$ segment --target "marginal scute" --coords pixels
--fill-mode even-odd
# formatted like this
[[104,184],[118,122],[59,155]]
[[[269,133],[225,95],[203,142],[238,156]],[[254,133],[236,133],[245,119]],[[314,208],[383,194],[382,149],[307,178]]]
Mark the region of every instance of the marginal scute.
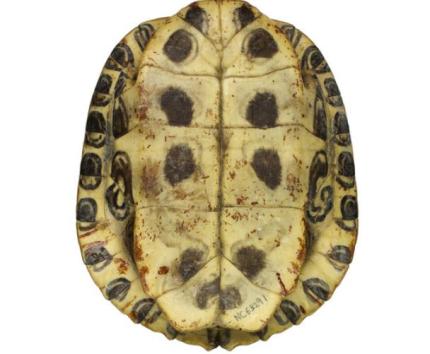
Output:
[[121,98],[118,98],[115,103],[112,115],[112,131],[114,138],[118,139],[119,138],[127,133],[129,128],[129,120],[128,116],[127,109],[124,102]]
[[111,263],[113,257],[105,247],[103,244],[95,244],[85,250],[84,255],[84,263],[89,266],[93,266],[94,271],[97,272],[101,271]]
[[350,249],[346,246],[340,245],[338,245],[333,247],[328,255],[330,259],[334,260],[334,261],[346,264],[350,264],[352,260],[352,255]]
[[96,148],[100,148],[105,144],[106,136],[106,121],[102,113],[97,111],[90,111],[87,121],[86,128],[85,143]]
[[343,105],[343,101],[338,88],[336,81],[332,78],[328,78],[324,81],[324,85],[327,92],[327,99],[330,105],[334,106],[335,107],[339,107]]
[[351,153],[349,152],[343,152],[339,155],[338,160],[338,171],[340,175],[348,177],[353,177],[355,174],[355,167],[353,157]]
[[290,321],[294,324],[298,324],[297,323],[301,315],[301,312],[299,307],[293,302],[289,300],[283,300],[280,306],[281,309],[288,319]]
[[94,222],[96,221],[97,211],[97,205],[96,201],[92,198],[83,198],[78,201],[77,210],[77,220],[83,222]]
[[114,299],[120,301],[124,300],[131,286],[131,282],[128,279],[121,277],[110,282],[106,287],[106,294],[109,300],[113,300]]
[[83,156],[81,163],[80,174],[80,186],[87,190],[93,190],[97,188],[101,182],[102,168],[102,163],[101,159],[97,154],[93,153],[88,153]]
[[149,298],[145,298],[137,302],[133,307],[132,312],[135,322],[139,323],[145,320],[155,303],[154,299]]
[[327,283],[321,279],[317,278],[310,278],[312,279],[308,279],[303,282],[303,287],[304,291],[308,297],[312,300],[317,302],[320,301],[324,301],[328,300],[330,295],[330,291],[329,287]]

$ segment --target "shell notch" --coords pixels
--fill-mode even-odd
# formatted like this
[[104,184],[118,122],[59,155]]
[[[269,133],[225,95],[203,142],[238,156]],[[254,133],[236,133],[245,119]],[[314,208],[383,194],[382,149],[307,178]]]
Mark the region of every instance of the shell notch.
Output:
[[181,10],[176,16],[144,23],[128,34],[113,50],[98,81],[89,112],[81,167],[77,208],[77,229],[84,262],[103,294],[134,321],[166,336],[210,349],[219,346],[229,349],[269,337],[299,323],[330,298],[352,261],[357,232],[357,207],[355,173],[348,123],[339,90],[329,67],[318,48],[303,34],[291,25],[269,19],[249,4],[241,1],[198,1]]

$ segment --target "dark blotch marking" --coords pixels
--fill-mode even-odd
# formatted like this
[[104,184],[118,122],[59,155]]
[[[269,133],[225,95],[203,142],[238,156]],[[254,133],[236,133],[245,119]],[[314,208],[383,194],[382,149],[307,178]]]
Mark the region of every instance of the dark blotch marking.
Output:
[[351,144],[351,141],[349,133],[349,127],[346,114],[345,114],[341,112],[337,112],[334,119],[334,130],[336,142],[339,145],[343,146],[347,146]]
[[327,121],[323,98],[320,87],[318,86],[314,103],[314,119],[313,126],[314,134],[321,139],[326,140],[327,138]]
[[310,70],[318,74],[322,73],[326,73],[330,71],[330,69],[328,65],[320,51],[316,46],[309,46],[303,55],[301,66],[303,71]]
[[263,93],[257,93],[253,99],[249,103],[247,109],[246,115],[246,119],[254,126],[260,128],[267,128],[274,127],[278,118],[278,107],[277,103],[276,98],[272,93],[267,92]]
[[343,101],[338,88],[336,81],[332,78],[328,78],[324,80],[324,85],[326,89],[327,93],[327,99],[330,104],[331,105],[335,107],[339,107],[343,105]]
[[169,124],[173,126],[189,126],[192,120],[193,114],[193,103],[189,96],[181,89],[171,87],[162,94],[160,102],[161,108],[163,110],[167,117]]
[[242,301],[240,293],[238,289],[237,288],[233,286],[229,286],[222,290],[220,294],[220,306],[221,310],[228,310],[233,309],[239,307],[242,303]]
[[113,157],[111,169],[111,177],[114,182],[112,185],[107,188],[105,196],[109,210],[114,217],[118,220],[125,220],[130,213],[133,202],[131,179],[131,165],[129,157],[125,152],[119,151]]
[[290,24],[286,24],[281,27],[281,31],[284,33],[287,38],[291,43],[294,49],[297,47],[303,34],[292,25]]
[[124,102],[122,98],[118,98],[115,103],[112,115],[112,134],[116,139],[124,135],[128,132],[129,126],[129,120],[127,110]]
[[183,252],[180,258],[178,270],[181,277],[183,281],[187,281],[192,277],[200,270],[202,266],[203,256],[203,252],[197,249],[189,248]]
[[217,295],[219,294],[220,288],[220,283],[219,278],[218,278],[213,281],[208,283],[205,283],[199,290],[196,296],[196,299],[197,305],[200,309],[204,309],[207,308],[207,304],[210,298],[212,298]]
[[278,46],[274,39],[272,35],[264,29],[260,28],[253,31],[250,35],[247,51],[248,55],[252,58],[272,58],[278,51]]
[[275,150],[269,149],[262,149],[262,148],[255,151],[251,165],[255,172],[258,178],[266,184],[266,186],[273,190],[279,186],[281,182],[281,166],[280,159],[278,154]]
[[355,176],[355,167],[353,157],[351,153],[349,152],[343,152],[339,155],[338,160],[338,170],[340,175],[347,177],[351,177]]
[[172,339],[176,338],[180,333],[174,328],[169,324],[166,326],[166,330],[169,336],[171,336],[168,338]]
[[347,195],[342,198],[341,204],[341,208],[342,218],[345,220],[353,220],[357,219],[358,215],[358,209],[356,197]]
[[86,265],[93,266],[94,271],[98,272],[102,270],[111,263],[113,257],[103,245],[96,245],[87,249],[84,254],[84,262]]
[[83,198],[79,200],[77,207],[77,220],[83,222],[94,222],[96,221],[97,209],[97,204],[95,200],[91,198]]
[[81,164],[80,174],[84,176],[101,176],[101,168],[102,164],[101,160],[99,156],[93,153],[88,153],[84,155],[82,159]]
[[300,308],[294,303],[293,302],[288,300],[283,300],[280,306],[280,307],[282,311],[286,316],[291,323],[296,324],[300,318],[301,314]]
[[192,48],[192,41],[189,33],[182,29],[178,30],[171,35],[164,46],[164,52],[167,57],[173,62],[178,63],[183,61],[190,55]]
[[318,151],[314,157],[310,169],[308,195],[308,200],[307,215],[309,220],[314,223],[320,222],[324,220],[326,216],[332,208],[333,204],[333,190],[331,186],[326,186],[320,189],[319,195],[318,193],[319,187],[319,180],[327,178],[328,172],[328,166],[327,155],[325,151]]
[[255,20],[255,15],[251,8],[246,4],[243,4],[241,7],[237,8],[234,12],[235,21],[237,26],[239,30],[245,27],[249,24]]
[[90,111],[88,117],[86,126],[86,130],[85,143],[96,148],[102,147],[105,143],[106,129],[106,121],[102,113],[97,111]]
[[200,31],[201,32],[206,34],[206,30],[205,30],[207,22],[207,15],[205,11],[197,5],[192,5],[185,15],[185,20]]
[[142,24],[137,27],[137,28],[134,34],[134,37],[139,46],[142,51],[144,50],[149,40],[152,36],[154,32],[154,27],[150,24]]
[[303,282],[303,287],[304,291],[312,300],[316,301],[320,300],[327,301],[329,298],[329,292],[330,292],[328,284],[322,280],[318,278],[311,278]]
[[249,278],[254,278],[265,266],[265,253],[261,250],[258,249],[253,246],[247,246],[249,247],[244,247],[238,250],[236,254],[236,261],[238,268],[243,274]]
[[166,157],[164,167],[164,173],[166,178],[172,186],[173,186],[190,177],[195,171],[196,167],[192,151],[187,144],[180,144],[172,147],[169,151]]
[[96,85],[95,92],[103,94],[109,94],[112,83],[112,77],[106,74],[102,74],[99,78],[99,79]]
[[121,72],[117,81],[115,85],[114,92],[114,96],[115,98],[119,97],[122,93],[126,85],[126,75],[122,72]]
[[352,261],[352,254],[350,250],[347,246],[339,245],[335,246],[334,246],[328,255],[330,259],[334,260],[334,261],[346,264],[350,264]]
[[145,320],[155,303],[155,301],[154,300],[150,298],[146,298],[139,301],[133,306],[132,310],[132,314],[133,318],[136,323],[140,323]]
[[110,56],[112,59],[123,67],[127,67],[129,65],[133,65],[134,63],[134,57],[132,52],[130,48],[127,44],[123,43],[119,43],[114,49],[111,54]]
[[207,335],[208,341],[211,346],[211,347],[215,348],[219,346],[224,346],[228,344],[230,342],[231,338],[231,333],[229,329],[221,328],[209,328],[211,329],[207,329]]
[[119,278],[110,282],[106,287],[106,294],[109,300],[114,300],[122,301],[126,296],[131,286],[131,282],[127,279],[125,278]]
[[97,155],[93,153],[88,153],[83,156],[81,163],[80,170],[80,180],[79,182],[81,187],[87,190],[94,190],[100,185],[101,181],[101,177],[102,163],[101,158]]

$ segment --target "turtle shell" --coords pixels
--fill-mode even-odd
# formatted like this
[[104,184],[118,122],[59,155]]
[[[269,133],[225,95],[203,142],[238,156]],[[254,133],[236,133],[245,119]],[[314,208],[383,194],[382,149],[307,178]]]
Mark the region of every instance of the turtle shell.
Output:
[[143,23],[127,35],[110,54],[95,89],[89,112],[80,174],[77,210],[77,229],[84,262],[103,295],[134,321],[172,338],[211,349],[219,345],[229,349],[269,337],[299,323],[331,297],[352,261],[357,231],[357,206],[354,164],[348,125],[342,99],[330,68],[318,48],[293,25],[269,19],[246,2],[221,0],[195,2],[174,16]]

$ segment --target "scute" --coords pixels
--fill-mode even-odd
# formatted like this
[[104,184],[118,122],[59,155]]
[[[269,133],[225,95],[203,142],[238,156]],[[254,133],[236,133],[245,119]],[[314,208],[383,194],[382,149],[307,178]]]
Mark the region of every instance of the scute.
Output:
[[88,116],[80,171],[78,200],[76,210],[77,228],[83,261],[103,295],[131,319],[167,337],[211,349],[221,346],[229,350],[270,336],[300,323],[330,298],[352,262],[358,227],[358,210],[354,164],[349,126],[339,89],[328,64],[315,44],[292,25],[269,19],[247,3],[235,0],[207,0],[193,3],[174,16],[141,24],[117,44],[109,56],[95,88]]

